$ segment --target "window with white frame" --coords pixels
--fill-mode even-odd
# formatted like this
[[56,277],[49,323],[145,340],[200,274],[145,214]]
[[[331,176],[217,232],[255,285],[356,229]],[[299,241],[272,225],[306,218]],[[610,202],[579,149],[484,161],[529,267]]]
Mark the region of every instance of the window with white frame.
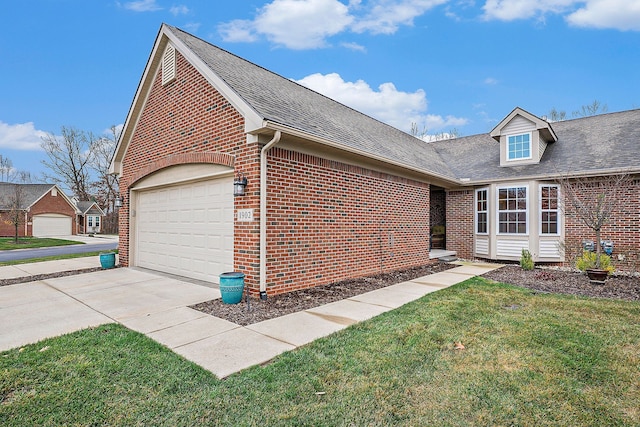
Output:
[[498,188],[498,232],[501,234],[528,234],[527,219],[528,215],[527,206],[527,186],[518,187]]
[[528,159],[532,157],[531,150],[531,133],[523,133],[525,134],[512,135],[508,136],[507,141],[507,160],[513,160]]
[[559,185],[540,185],[540,221],[541,219],[540,230],[541,234],[550,234],[555,235],[559,234]]
[[477,189],[476,192],[476,234],[488,234],[488,189]]
[[87,226],[89,227],[93,227],[93,216],[88,216],[87,219]]
[[98,227],[100,226],[100,216],[96,216],[94,217],[95,219],[95,226]]

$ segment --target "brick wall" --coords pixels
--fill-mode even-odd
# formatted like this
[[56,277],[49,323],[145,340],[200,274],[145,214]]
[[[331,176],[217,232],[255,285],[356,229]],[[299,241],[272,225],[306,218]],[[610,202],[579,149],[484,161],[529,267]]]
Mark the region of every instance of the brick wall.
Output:
[[[612,257],[613,263],[617,270],[635,272],[640,272],[640,180],[636,180],[629,183],[621,192],[621,202],[617,204],[608,223],[604,225],[601,231],[601,239],[610,240],[614,242],[614,251]],[[582,252],[582,240],[596,240],[594,231],[587,227],[569,208],[566,209],[565,222],[566,243],[565,248],[566,261],[565,265],[573,266],[576,257]],[[594,193],[586,191],[584,200],[594,200]]]
[[[35,203],[27,214],[27,218],[26,235],[31,237],[33,232],[31,223],[34,215],[52,213],[65,215],[72,218],[72,234],[76,234],[76,223],[75,210],[62,195],[52,196],[50,191],[47,194]],[[4,212],[0,214],[0,236],[15,236],[15,229],[13,225],[4,223],[8,217],[8,213]],[[18,227],[19,236],[25,236],[25,224],[23,221]]]
[[[259,148],[258,143],[247,145],[243,117],[180,54],[176,51],[176,80],[162,87],[160,70],[156,76],[123,161],[123,175],[120,180],[121,193],[124,197],[123,207],[119,210],[120,265],[129,266],[129,189],[138,180],[160,169],[174,165],[193,163],[214,163],[233,167],[247,176],[249,183],[246,196],[235,200],[236,209],[253,208],[259,213]],[[244,271],[247,276],[245,280],[249,286],[257,286],[258,282],[259,225],[257,221],[253,223],[235,223],[235,269]]]
[[446,249],[456,251],[459,258],[466,259],[473,259],[474,219],[474,190],[457,190],[446,192]]
[[268,262],[267,290],[270,295],[365,275],[396,270],[412,266],[429,264],[429,185],[309,155],[276,148],[269,152],[268,187]]

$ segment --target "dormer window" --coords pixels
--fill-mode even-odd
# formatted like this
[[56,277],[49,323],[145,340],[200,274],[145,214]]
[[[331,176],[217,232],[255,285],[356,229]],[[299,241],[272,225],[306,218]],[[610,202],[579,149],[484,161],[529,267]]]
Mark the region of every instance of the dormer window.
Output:
[[531,159],[531,133],[523,133],[525,134],[512,135],[508,136],[508,160],[512,160]]

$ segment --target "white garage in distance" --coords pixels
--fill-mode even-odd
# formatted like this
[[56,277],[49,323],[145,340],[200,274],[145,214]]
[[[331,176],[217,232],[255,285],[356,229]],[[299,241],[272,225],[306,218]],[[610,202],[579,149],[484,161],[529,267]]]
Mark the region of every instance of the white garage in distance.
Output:
[[34,215],[32,219],[33,225],[32,233],[34,237],[68,236],[72,234],[72,218],[66,215],[49,213],[50,214],[42,214]]

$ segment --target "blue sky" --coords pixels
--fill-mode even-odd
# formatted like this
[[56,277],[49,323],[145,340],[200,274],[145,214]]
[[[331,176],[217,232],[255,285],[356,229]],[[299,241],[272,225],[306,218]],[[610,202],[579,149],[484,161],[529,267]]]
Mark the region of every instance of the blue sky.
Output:
[[61,126],[71,126],[100,135],[112,125],[123,124],[162,21],[178,27],[279,74],[295,80],[344,103],[408,132],[413,122],[433,135],[455,129],[463,136],[488,132],[517,105],[541,117],[554,108],[570,113],[597,99],[612,112],[640,108],[640,0],[270,0],[228,1],[152,0],[130,1],[43,0],[5,2],[0,18],[0,154],[10,158],[17,169],[40,173],[44,156],[38,145],[44,132],[58,134]]

